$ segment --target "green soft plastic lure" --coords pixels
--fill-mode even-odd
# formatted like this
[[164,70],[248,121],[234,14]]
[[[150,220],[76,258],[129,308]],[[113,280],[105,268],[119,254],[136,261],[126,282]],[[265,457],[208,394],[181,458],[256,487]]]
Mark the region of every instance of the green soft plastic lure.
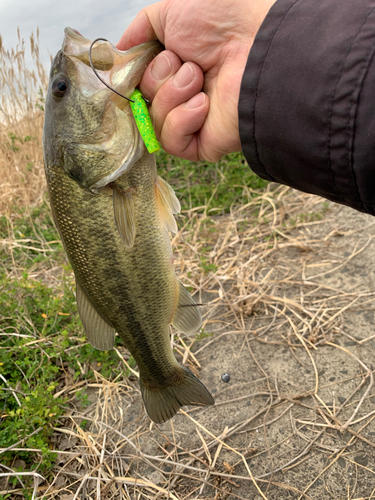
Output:
[[96,38],[91,44],[89,50],[89,60],[91,68],[99,80],[108,88],[118,95],[130,101],[130,104],[137,127],[149,153],[152,154],[160,149],[160,145],[156,138],[151,120],[145,100],[139,90],[135,89],[130,98],[123,95],[106,83],[97,72],[93,64],[91,54],[93,46],[97,41],[102,41],[110,43],[115,50],[116,50],[115,46],[105,38]]
[[130,98],[134,102],[130,102],[130,104],[135,120],[138,129],[149,153],[152,154],[160,149],[160,145],[156,138],[150,115],[148,110],[147,105],[140,91],[137,88],[132,94]]

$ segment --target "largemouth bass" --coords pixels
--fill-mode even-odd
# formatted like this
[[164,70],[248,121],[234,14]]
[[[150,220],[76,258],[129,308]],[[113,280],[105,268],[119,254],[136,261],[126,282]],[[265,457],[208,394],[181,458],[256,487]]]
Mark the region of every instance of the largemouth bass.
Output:
[[[214,400],[203,384],[187,369],[177,363],[170,345],[169,323],[188,335],[201,327],[201,315],[193,299],[175,275],[169,232],[177,230],[173,214],[180,210],[180,205],[171,187],[157,175],[155,157],[147,152],[136,126],[128,101],[116,95],[98,80],[89,64],[89,49],[91,41],[67,27],[62,48],[53,60],[47,97],[43,140],[45,168],[53,215],[76,278],[77,307],[87,338],[96,349],[107,350],[113,348],[116,331],[139,366],[141,391],[148,416],[158,424],[169,419],[184,405],[211,405]],[[106,41],[93,46],[92,61],[100,76],[117,91],[129,97],[139,83],[146,67],[162,48],[158,42],[147,43],[123,52],[114,48]]]

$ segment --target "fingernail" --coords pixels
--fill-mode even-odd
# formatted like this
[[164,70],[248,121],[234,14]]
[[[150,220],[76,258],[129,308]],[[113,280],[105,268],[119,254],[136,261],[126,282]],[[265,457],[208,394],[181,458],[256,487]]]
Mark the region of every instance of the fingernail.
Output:
[[191,83],[194,77],[194,74],[193,69],[190,64],[186,63],[178,70],[178,71],[173,78],[172,82],[175,87],[180,88],[184,87]]
[[168,77],[168,76],[171,72],[172,68],[168,57],[162,54],[156,58],[151,70],[152,77],[156,80],[163,80]]
[[205,103],[206,97],[204,93],[202,92],[196,95],[188,101],[186,103],[186,107],[190,109],[194,109],[199,107],[203,105]]

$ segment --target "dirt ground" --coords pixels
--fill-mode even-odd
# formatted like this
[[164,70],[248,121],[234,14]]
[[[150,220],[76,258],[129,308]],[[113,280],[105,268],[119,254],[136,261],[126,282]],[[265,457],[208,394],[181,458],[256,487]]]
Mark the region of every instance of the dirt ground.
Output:
[[[263,227],[249,223],[252,207],[215,221],[217,240],[209,256],[219,269],[203,277],[198,288],[199,300],[204,303],[204,338],[198,340],[175,337],[176,356],[196,373],[215,397],[215,407],[186,409],[164,425],[153,425],[145,414],[136,375],[117,383],[110,383],[102,379],[97,366],[97,383],[88,387],[92,405],[85,409],[75,408],[62,428],[56,430],[55,447],[59,452],[55,480],[44,494],[64,499],[103,498],[252,499],[282,500],[287,499],[342,500],[375,498],[375,388],[373,384],[375,288],[375,219],[342,206],[323,204],[320,199],[299,194],[286,194],[280,190],[279,195],[267,199],[256,213]],[[178,252],[176,264],[183,268],[188,259]],[[230,374],[230,383],[224,383],[220,377],[224,373]]]

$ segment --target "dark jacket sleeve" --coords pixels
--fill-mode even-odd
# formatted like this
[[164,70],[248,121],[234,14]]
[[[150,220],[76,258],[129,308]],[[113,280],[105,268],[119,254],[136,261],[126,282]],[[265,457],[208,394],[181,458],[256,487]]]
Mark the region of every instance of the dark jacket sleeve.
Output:
[[375,215],[375,0],[277,0],[264,21],[253,44],[242,81],[239,108],[240,135],[244,154],[250,166],[260,177],[277,182],[344,204]]

